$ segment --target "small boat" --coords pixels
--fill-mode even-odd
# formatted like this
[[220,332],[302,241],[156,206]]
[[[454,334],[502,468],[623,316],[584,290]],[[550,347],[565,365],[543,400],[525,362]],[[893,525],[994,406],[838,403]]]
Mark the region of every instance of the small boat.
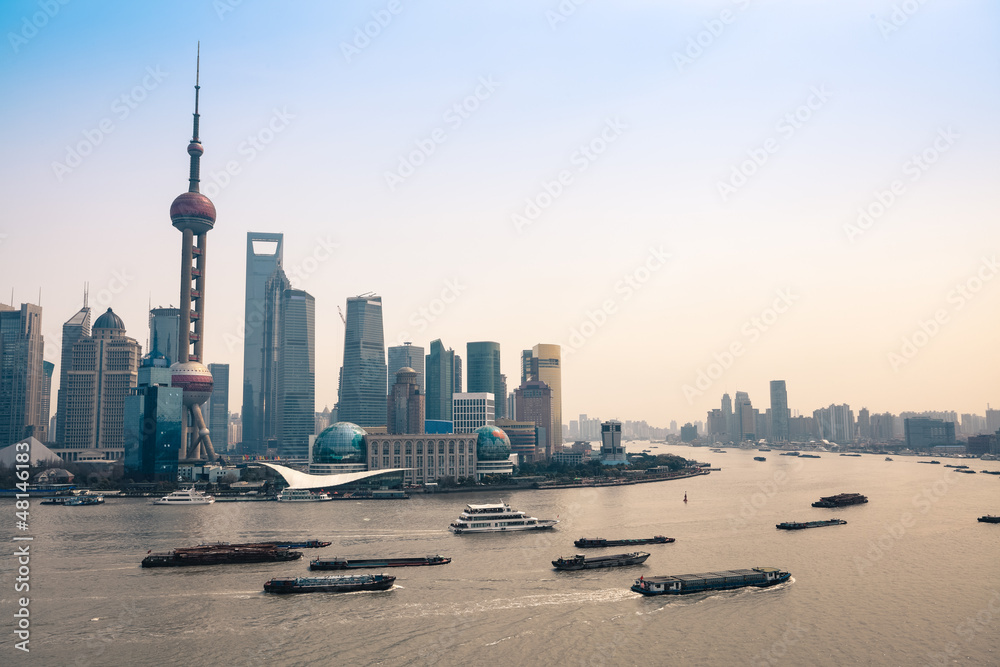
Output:
[[969,469],[962,468],[958,468],[954,471],[958,473],[972,474],[976,474],[976,471]]
[[853,457],[860,457],[861,455],[862,454],[854,453],[841,453],[840,456]]
[[944,467],[959,469],[965,469],[970,467],[967,465],[963,465],[945,464]]
[[315,559],[310,562],[309,569],[314,570],[328,570],[394,567],[421,566],[441,565],[450,563],[452,559],[435,555],[422,557],[394,557],[378,559],[351,559],[343,558]]
[[893,459],[892,458],[887,456],[886,458],[885,456],[885,461],[893,461]]
[[276,542],[274,546],[281,548],[297,549],[298,548],[320,548],[330,546],[331,542],[312,539],[296,542]]
[[386,590],[392,587],[396,577],[386,574],[362,574],[360,575],[335,575],[319,577],[274,578],[264,583],[264,592],[277,593],[342,592]]
[[592,548],[616,546],[628,546],[650,544],[660,544],[673,543],[675,538],[660,536],[655,536],[651,538],[641,538],[610,540],[603,538],[582,538],[575,540],[574,545],[578,548]]
[[752,458],[754,459],[752,460],[759,461],[766,461],[766,457],[760,456],[756,456]]
[[918,463],[925,464],[940,464],[940,461],[936,460],[932,460],[930,461],[918,461]]
[[648,552],[634,552],[632,553],[611,555],[588,558],[583,555],[577,555],[568,559],[561,557],[551,562],[556,570],[577,570],[636,565],[644,563],[650,555]]
[[151,503],[155,505],[205,505],[215,503],[215,498],[202,492],[198,491],[192,486],[191,488],[175,491]]
[[65,506],[70,506],[97,505],[104,504],[105,501],[103,496],[81,495],[83,496],[76,496],[68,498],[61,504]]
[[977,518],[978,522],[995,523],[1000,523],[1000,516],[988,515]]
[[801,454],[800,453],[799,458],[817,458],[815,459],[822,458],[818,455],[812,454]]
[[775,528],[787,530],[794,530],[837,525],[843,525],[847,523],[845,520],[837,519],[831,519],[829,520],[822,520],[803,522],[785,522],[777,524]]
[[783,452],[779,455],[786,456],[800,456],[800,452],[796,451],[786,451],[788,452]]
[[647,596],[666,594],[670,595],[687,594],[707,591],[728,590],[746,587],[767,587],[783,583],[791,577],[790,573],[773,567],[756,567],[749,569],[668,576],[640,577],[630,589]]
[[867,496],[856,493],[843,493],[833,496],[827,497],[823,497],[818,501],[812,503],[812,507],[829,508],[840,507],[858,504],[863,504],[868,502]]
[[762,447],[757,449],[757,451],[762,452],[768,452],[773,451],[769,448],[765,447]]
[[982,470],[979,472],[986,474],[996,475],[1000,475],[1000,471],[986,470]]
[[287,488],[278,494],[277,501],[282,502],[314,502],[331,501],[332,499],[329,493],[324,492],[314,493],[307,489],[289,489]]

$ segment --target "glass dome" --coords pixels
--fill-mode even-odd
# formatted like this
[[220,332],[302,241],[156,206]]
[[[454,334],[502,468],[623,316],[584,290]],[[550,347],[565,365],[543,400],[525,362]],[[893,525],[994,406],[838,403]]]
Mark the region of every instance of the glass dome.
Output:
[[316,438],[313,444],[311,462],[321,464],[366,464],[367,448],[366,432],[358,425],[348,422],[337,422],[323,431]]
[[510,456],[511,450],[510,440],[503,430],[494,426],[484,426],[477,429],[477,460],[482,461],[500,461],[505,460]]

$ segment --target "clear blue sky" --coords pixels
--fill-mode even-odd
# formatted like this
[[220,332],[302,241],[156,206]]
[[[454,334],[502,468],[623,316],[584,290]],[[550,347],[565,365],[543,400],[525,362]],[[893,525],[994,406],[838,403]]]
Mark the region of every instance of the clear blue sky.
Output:
[[[768,380],[787,380],[790,407],[805,412],[836,402],[881,411],[944,409],[982,413],[986,403],[1000,404],[996,387],[1000,281],[996,279],[1000,98],[1000,6],[986,0],[937,2],[585,2],[563,17],[559,1],[274,3],[228,0],[160,3],[9,2],[0,7],[0,75],[4,82],[0,299],[35,302],[41,288],[48,360],[58,362],[59,326],[79,308],[86,281],[94,309],[115,308],[134,337],[146,343],[146,305],[177,304],[180,236],[167,217],[171,200],[186,188],[196,42],[202,43],[203,188],[218,206],[218,222],[209,242],[206,361],[231,363],[231,410],[240,408],[245,235],[247,231],[283,231],[293,283],[317,297],[317,407],[334,404],[344,333],[336,309],[348,296],[373,291],[383,296],[387,342],[409,340],[424,346],[437,337],[464,355],[466,340],[498,340],[511,386],[516,383],[519,351],[540,342],[564,345],[564,422],[580,413],[657,423],[701,419],[725,391],[747,390],[756,407],[766,409]],[[436,303],[451,281],[460,285],[451,304]],[[307,259],[331,243],[337,246],[324,262]]]

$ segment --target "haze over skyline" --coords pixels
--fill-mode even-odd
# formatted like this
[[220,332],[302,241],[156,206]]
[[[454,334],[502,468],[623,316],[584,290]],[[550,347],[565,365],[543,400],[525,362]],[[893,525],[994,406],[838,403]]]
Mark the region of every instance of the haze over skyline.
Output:
[[562,344],[564,423],[580,414],[666,424],[704,419],[724,392],[747,391],[757,408],[767,409],[769,380],[786,380],[790,408],[805,414],[835,402],[882,412],[945,410],[982,414],[997,398],[998,228],[999,6],[982,0],[923,4],[907,15],[896,1],[810,2],[544,3],[365,2],[350,6],[298,5],[291,9],[225,0],[147,6],[117,1],[97,6],[15,1],[0,8],[0,72],[11,94],[3,112],[5,214],[0,226],[1,299],[42,304],[47,360],[59,364],[59,327],[81,307],[84,282],[96,317],[110,305],[146,351],[148,305],[177,305],[180,234],[170,225],[169,202],[186,189],[196,45],[201,40],[202,189],[218,208],[207,271],[205,363],[230,363],[230,410],[241,404],[246,232],[283,232],[287,277],[316,298],[316,407],[334,406],[345,333],[336,309],[351,296],[373,291],[382,297],[386,344],[443,342],[464,357],[467,341],[499,341],[509,390],[518,385],[520,352],[540,342]]

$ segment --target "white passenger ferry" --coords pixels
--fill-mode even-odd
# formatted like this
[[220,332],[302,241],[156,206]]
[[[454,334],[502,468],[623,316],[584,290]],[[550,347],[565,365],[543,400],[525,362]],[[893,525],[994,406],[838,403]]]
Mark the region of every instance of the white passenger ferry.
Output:
[[202,492],[198,491],[192,487],[188,489],[177,490],[157,500],[153,501],[153,505],[205,505],[215,503],[215,498]]
[[310,502],[331,501],[332,497],[326,492],[313,493],[307,489],[286,489],[277,495],[277,500],[281,502]]
[[543,520],[527,516],[525,512],[511,509],[504,501],[494,504],[468,505],[457,520],[451,523],[449,529],[456,534],[485,532],[506,532],[513,531],[551,529],[559,521],[555,520]]

